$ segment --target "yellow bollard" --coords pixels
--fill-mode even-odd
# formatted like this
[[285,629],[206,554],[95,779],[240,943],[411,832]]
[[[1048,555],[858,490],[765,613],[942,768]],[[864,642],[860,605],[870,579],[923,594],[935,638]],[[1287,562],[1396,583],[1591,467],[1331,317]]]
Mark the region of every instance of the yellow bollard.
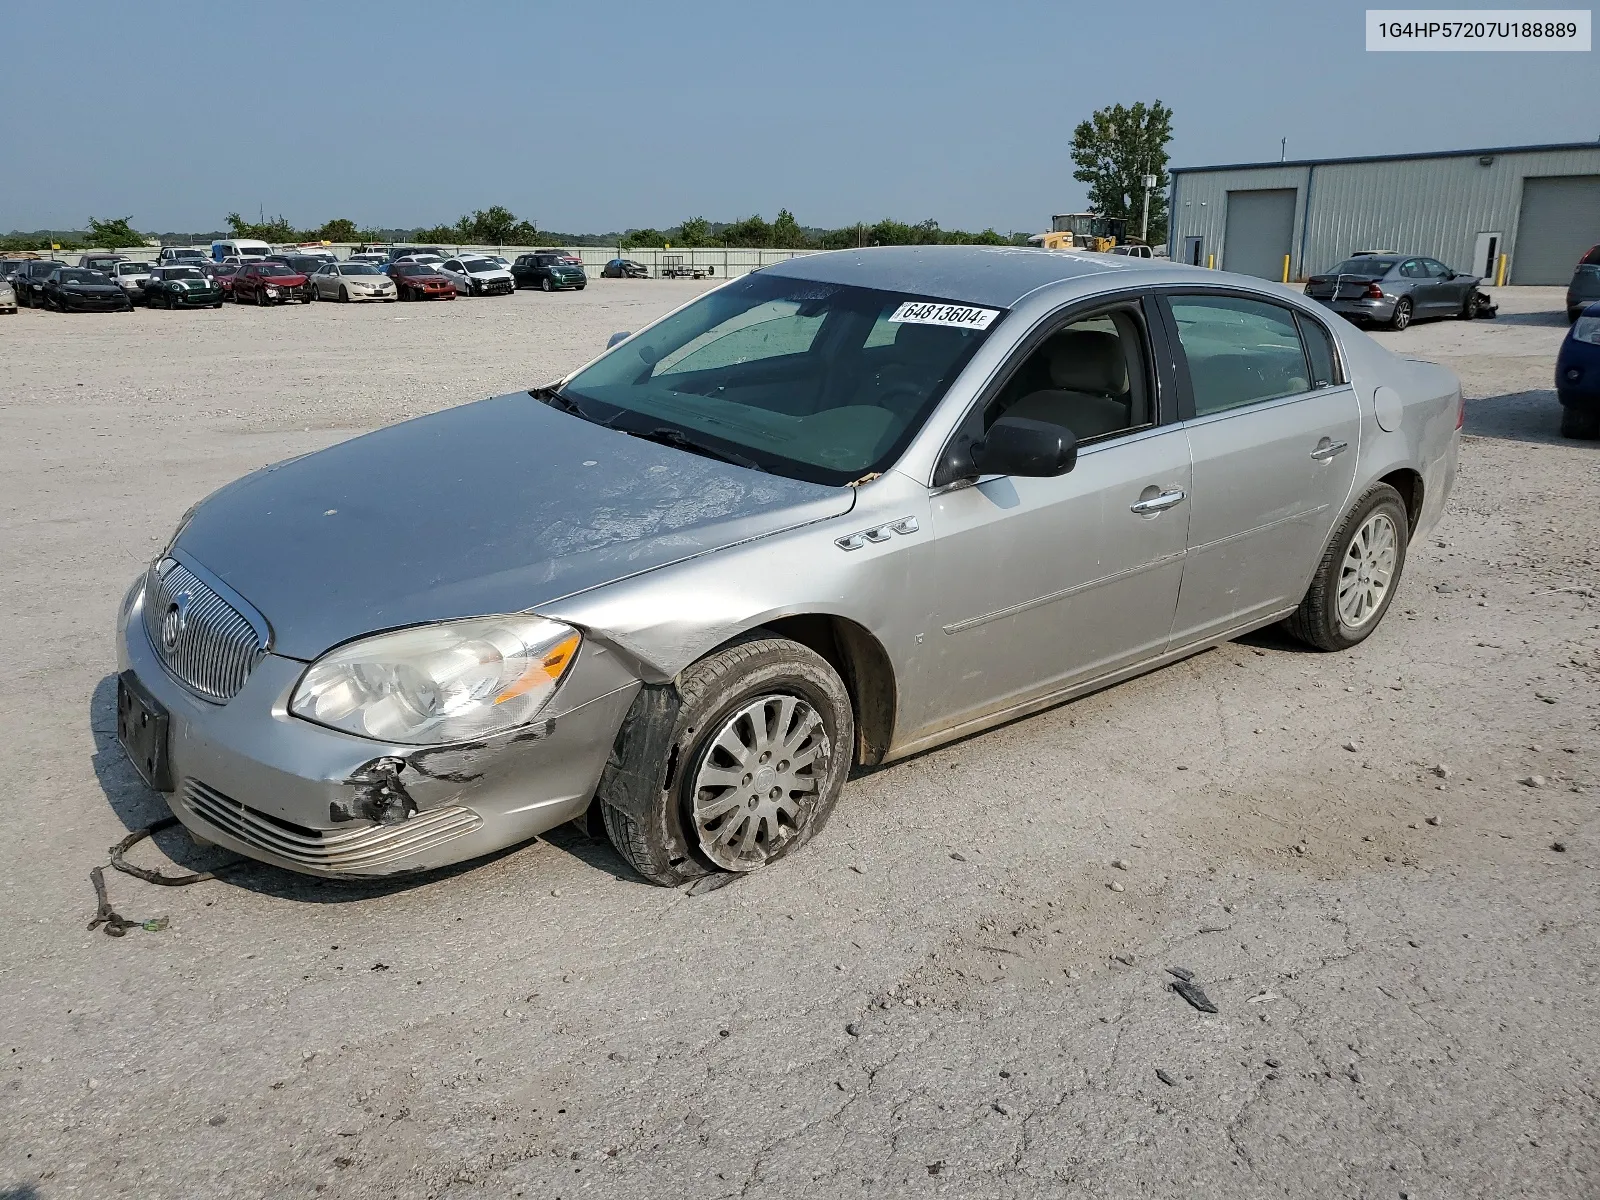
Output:
[[1508,258],[1506,254],[1499,255],[1499,263],[1496,281],[1496,286],[1505,286]]
[[1290,263],[1290,255],[1286,254],[1283,260],[1283,269],[1281,282],[1285,284],[1289,283]]
[[1214,253],[1207,255],[1207,265],[1208,269],[1214,269]]

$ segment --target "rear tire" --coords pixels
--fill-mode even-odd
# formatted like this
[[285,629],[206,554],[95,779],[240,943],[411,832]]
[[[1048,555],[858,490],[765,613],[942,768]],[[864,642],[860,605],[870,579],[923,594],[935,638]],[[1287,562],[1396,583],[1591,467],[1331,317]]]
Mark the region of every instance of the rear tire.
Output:
[[1404,568],[1410,529],[1408,513],[1398,491],[1382,482],[1370,488],[1352,508],[1329,543],[1299,609],[1285,623],[1289,632],[1304,643],[1324,651],[1345,650],[1362,642],[1380,624],[1398,588]]
[[[749,872],[789,855],[821,831],[838,799],[850,767],[856,732],[849,695],[835,670],[814,651],[791,641],[758,631],[690,666],[678,679],[676,714],[668,717],[642,693],[620,731],[598,790],[605,827],[619,853],[648,881],[669,888],[717,871]],[[664,738],[643,723],[671,719],[673,727]],[[667,751],[660,761],[639,761],[653,747]]]
[[1401,297],[1396,303],[1395,309],[1389,323],[1390,328],[1395,331],[1403,331],[1411,324],[1413,309],[1411,300],[1407,297]]
[[1600,440],[1600,407],[1582,408],[1562,405],[1560,428],[1561,435],[1568,438],[1580,440]]

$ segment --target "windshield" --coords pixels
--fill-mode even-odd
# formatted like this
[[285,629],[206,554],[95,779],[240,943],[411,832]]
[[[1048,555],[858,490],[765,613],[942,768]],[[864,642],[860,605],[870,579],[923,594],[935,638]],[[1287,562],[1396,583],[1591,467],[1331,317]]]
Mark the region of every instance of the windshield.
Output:
[[116,269],[120,274],[148,274],[151,270],[151,264],[144,262],[130,262],[126,261],[119,264]]
[[1338,265],[1330,274],[1362,275],[1375,277],[1383,275],[1393,268],[1398,260],[1391,258],[1362,258],[1349,259]]
[[178,259],[191,260],[202,259],[206,257],[203,251],[197,250],[178,250],[171,253],[170,257]]
[[468,272],[479,272],[499,269],[498,264],[485,259],[467,259],[462,262],[463,269]]
[[167,268],[162,274],[165,279],[186,279],[203,278],[202,272],[192,267]]
[[60,278],[60,283],[93,284],[103,284],[111,282],[102,271],[86,269],[62,270]]
[[559,393],[582,416],[635,434],[674,432],[729,456],[745,458],[772,472],[821,483],[844,484],[892,465],[1002,313],[872,289],[753,274],[708,295],[622,345],[574,377]]
[[437,274],[430,267],[425,264],[413,262],[403,262],[395,265],[395,272],[405,277],[426,276]]
[[347,263],[339,268],[340,274],[351,276],[374,276],[382,274],[377,269],[367,263]]

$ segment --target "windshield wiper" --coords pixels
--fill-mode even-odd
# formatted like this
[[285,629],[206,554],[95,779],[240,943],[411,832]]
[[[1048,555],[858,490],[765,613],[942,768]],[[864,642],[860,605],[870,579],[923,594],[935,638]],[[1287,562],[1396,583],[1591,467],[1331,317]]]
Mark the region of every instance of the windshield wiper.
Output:
[[757,471],[766,471],[754,461],[739,455],[718,449],[691,438],[679,429],[668,427],[660,427],[643,431],[612,426],[622,432],[641,439],[673,447],[704,456]]
[[555,387],[543,386],[528,390],[530,396],[560,410],[589,420],[593,419],[570,397]]

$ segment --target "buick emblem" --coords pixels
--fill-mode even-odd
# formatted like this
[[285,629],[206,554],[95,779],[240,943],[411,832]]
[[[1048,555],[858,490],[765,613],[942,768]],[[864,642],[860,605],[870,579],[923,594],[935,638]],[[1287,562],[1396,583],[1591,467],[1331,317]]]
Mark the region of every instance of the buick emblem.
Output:
[[169,653],[175,650],[181,637],[185,630],[192,601],[191,592],[182,591],[170,603],[163,617],[161,627],[161,638],[164,649]]

